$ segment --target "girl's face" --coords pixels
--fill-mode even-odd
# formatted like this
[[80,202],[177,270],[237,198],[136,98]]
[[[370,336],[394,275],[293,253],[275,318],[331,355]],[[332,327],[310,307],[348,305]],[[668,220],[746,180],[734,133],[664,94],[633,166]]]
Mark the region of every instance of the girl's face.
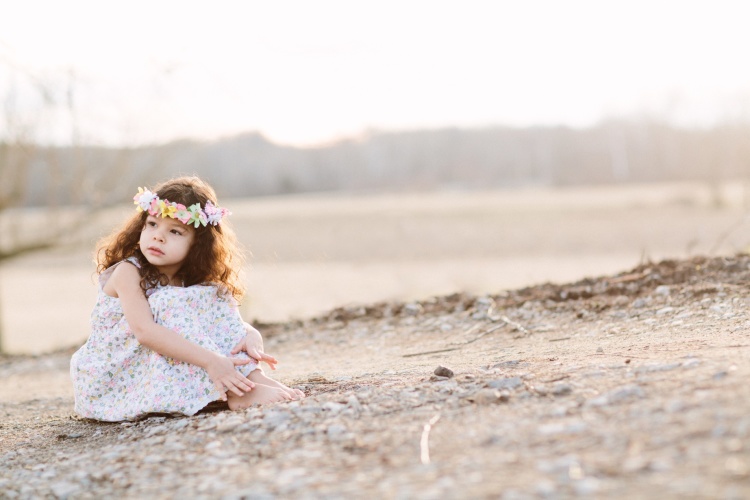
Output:
[[139,245],[141,251],[148,261],[162,273],[172,278],[179,269],[190,250],[195,237],[195,229],[182,223],[177,219],[157,217],[148,215],[140,236]]

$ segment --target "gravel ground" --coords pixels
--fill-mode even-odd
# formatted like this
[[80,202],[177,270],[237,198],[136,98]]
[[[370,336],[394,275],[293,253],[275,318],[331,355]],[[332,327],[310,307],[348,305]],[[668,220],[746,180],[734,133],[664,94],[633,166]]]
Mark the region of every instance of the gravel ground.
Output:
[[67,371],[71,349],[39,357],[0,357],[0,497],[5,498],[555,498],[750,498],[750,340],[750,256],[651,263],[621,274],[564,285],[549,284],[482,297],[457,294],[419,303],[385,303],[335,310],[311,321],[262,325],[267,350],[285,362],[277,378],[308,393],[304,401],[232,412],[217,405],[187,419],[158,414],[138,422],[99,423],[74,416]]

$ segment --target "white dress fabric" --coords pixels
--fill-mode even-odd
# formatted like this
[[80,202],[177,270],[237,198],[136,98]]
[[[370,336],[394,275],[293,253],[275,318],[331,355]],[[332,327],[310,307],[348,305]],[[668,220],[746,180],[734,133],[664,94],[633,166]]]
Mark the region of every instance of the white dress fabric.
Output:
[[[137,420],[151,413],[165,413],[193,415],[211,402],[221,399],[221,395],[203,368],[163,356],[139,344],[126,321],[119,299],[105,294],[103,288],[118,263],[100,274],[97,302],[91,315],[91,331],[89,339],[72,357],[70,369],[75,393],[75,411],[84,417],[105,421]],[[246,335],[245,326],[234,299],[217,295],[217,286],[207,285],[197,285],[188,287],[160,286],[146,293],[155,322],[180,334],[188,340],[207,349],[226,356]],[[254,360],[248,364],[236,367],[244,376],[259,367]],[[244,351],[232,357],[249,358]],[[137,265],[136,259],[128,260]]]

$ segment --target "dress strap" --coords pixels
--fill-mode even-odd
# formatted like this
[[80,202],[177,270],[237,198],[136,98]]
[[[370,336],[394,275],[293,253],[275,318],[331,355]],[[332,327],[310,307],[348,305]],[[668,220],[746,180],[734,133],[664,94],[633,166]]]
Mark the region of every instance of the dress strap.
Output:
[[136,266],[136,267],[140,269],[141,268],[140,264],[138,260],[135,256],[132,256],[127,258],[126,257],[125,261],[129,262]]

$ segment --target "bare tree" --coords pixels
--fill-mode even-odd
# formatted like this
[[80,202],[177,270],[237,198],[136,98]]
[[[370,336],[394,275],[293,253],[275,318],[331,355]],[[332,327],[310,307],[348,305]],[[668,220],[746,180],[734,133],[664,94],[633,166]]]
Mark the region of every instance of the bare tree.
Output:
[[[65,241],[75,240],[83,228],[78,215],[84,211],[88,214],[97,213],[106,203],[117,202],[117,196],[91,196],[92,172],[97,170],[99,178],[114,179],[127,168],[129,163],[127,154],[114,155],[111,162],[93,168],[82,144],[78,124],[76,104],[77,81],[75,73],[71,70],[43,79],[31,71],[0,57],[0,77],[7,76],[6,91],[0,94],[1,115],[0,136],[0,262],[34,251],[54,247]],[[117,183],[107,180],[96,187],[113,190]],[[0,352],[2,352],[2,307],[0,303]],[[68,145],[61,147],[50,144],[55,137]]]

